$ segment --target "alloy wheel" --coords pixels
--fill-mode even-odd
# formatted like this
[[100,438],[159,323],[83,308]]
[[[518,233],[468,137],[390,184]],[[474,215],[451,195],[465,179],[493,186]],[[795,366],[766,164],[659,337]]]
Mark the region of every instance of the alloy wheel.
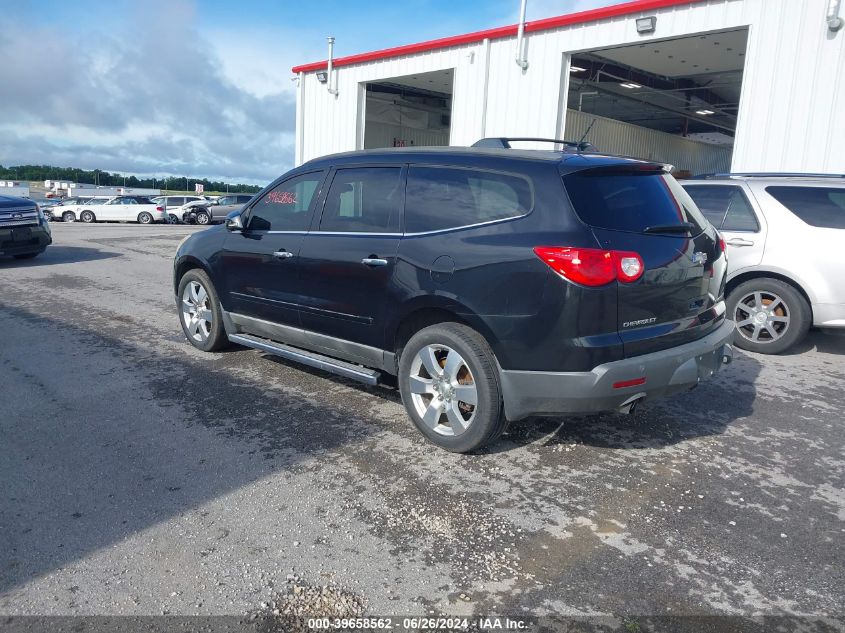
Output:
[[775,293],[767,291],[755,291],[747,294],[740,299],[736,305],[734,317],[738,331],[742,337],[752,342],[760,344],[767,344],[781,339],[789,329],[791,317],[789,308],[785,301]]
[[191,338],[201,343],[207,340],[211,331],[213,319],[213,313],[210,306],[207,290],[198,282],[191,279],[185,287],[182,294],[182,317],[186,330]]
[[463,357],[455,350],[443,345],[426,345],[416,355],[411,363],[409,384],[413,405],[423,422],[434,431],[444,436],[457,436],[463,434],[474,421],[478,402],[478,390],[471,371]]

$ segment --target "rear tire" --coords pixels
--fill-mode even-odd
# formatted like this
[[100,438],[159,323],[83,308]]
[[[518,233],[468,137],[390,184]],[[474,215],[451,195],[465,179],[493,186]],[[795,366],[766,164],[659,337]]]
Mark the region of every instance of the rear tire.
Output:
[[742,349],[763,354],[779,354],[803,339],[807,333],[812,321],[811,308],[804,296],[790,284],[777,279],[761,277],[742,282],[728,294],[727,301],[728,316],[737,323],[737,332],[734,343]]
[[12,256],[16,259],[31,259],[36,257],[42,253],[44,251],[39,251],[39,252],[19,254]]
[[228,346],[229,342],[223,326],[222,311],[217,293],[208,275],[202,269],[190,269],[180,280],[177,297],[177,307],[183,331],[188,341],[196,348],[208,352],[218,351]]
[[196,224],[201,225],[206,225],[210,224],[211,218],[207,212],[203,211],[199,211],[196,213],[195,220]]
[[147,212],[141,212],[138,216],[137,221],[141,224],[153,224],[153,218],[151,214]]
[[84,210],[80,215],[80,220],[85,223],[92,223],[96,221],[95,215],[89,210]]
[[451,452],[465,453],[476,450],[496,440],[506,428],[495,356],[484,338],[476,331],[462,324],[449,322],[438,324],[419,330],[407,343],[401,353],[398,379],[401,396],[407,412],[416,427],[428,441]]
[[70,211],[67,211],[63,213],[61,217],[64,222],[74,222],[76,221],[76,217],[74,213]]

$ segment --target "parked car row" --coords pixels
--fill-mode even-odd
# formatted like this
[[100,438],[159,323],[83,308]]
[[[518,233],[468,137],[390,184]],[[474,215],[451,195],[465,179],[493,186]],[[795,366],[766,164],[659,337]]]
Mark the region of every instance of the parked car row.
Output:
[[[140,223],[163,222],[207,225],[224,221],[228,214],[241,208],[253,198],[252,194],[229,194],[218,198],[209,198],[198,196],[179,196],[171,195],[148,198],[140,196],[97,196],[68,198],[61,201],[50,200],[43,203],[43,211],[50,220],[93,222],[100,221],[136,221]],[[152,208],[139,209],[131,206],[136,204],[152,205]]]
[[837,269],[845,239],[845,177],[774,174],[727,174],[678,182],[660,164],[583,153],[429,148],[399,152],[356,152],[314,160],[282,176],[227,219],[225,226],[188,236],[179,247],[174,262],[174,289],[182,328],[191,345],[209,352],[234,342],[364,382],[396,381],[410,420],[429,441],[450,451],[472,451],[495,439],[509,422],[530,416],[613,410],[629,412],[642,401],[692,388],[731,359],[731,344],[760,353],[781,353],[802,339],[811,325],[845,331],[845,281]]
[[78,221],[89,223],[106,221],[127,222],[136,222],[140,224],[165,223],[169,221],[168,216],[163,207],[153,202],[148,197],[128,195],[124,196],[102,197],[94,196],[90,198],[64,201],[61,205],[55,205],[45,209],[45,214],[49,213],[50,219],[68,222]]

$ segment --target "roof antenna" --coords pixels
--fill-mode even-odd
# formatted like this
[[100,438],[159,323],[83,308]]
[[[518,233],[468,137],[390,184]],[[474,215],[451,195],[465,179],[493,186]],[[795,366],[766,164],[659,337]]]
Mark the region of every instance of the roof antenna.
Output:
[[586,149],[587,149],[593,146],[589,143],[585,143],[585,140],[591,131],[597,119],[593,118],[587,129],[581,138],[579,139],[577,148],[579,153]]

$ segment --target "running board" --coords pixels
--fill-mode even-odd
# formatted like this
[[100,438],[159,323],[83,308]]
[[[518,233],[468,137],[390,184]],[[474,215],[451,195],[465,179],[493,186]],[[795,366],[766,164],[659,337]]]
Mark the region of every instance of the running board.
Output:
[[317,353],[243,333],[229,335],[228,338],[231,342],[256,349],[312,367],[359,381],[373,386],[378,383],[379,372],[362,366],[350,363]]

